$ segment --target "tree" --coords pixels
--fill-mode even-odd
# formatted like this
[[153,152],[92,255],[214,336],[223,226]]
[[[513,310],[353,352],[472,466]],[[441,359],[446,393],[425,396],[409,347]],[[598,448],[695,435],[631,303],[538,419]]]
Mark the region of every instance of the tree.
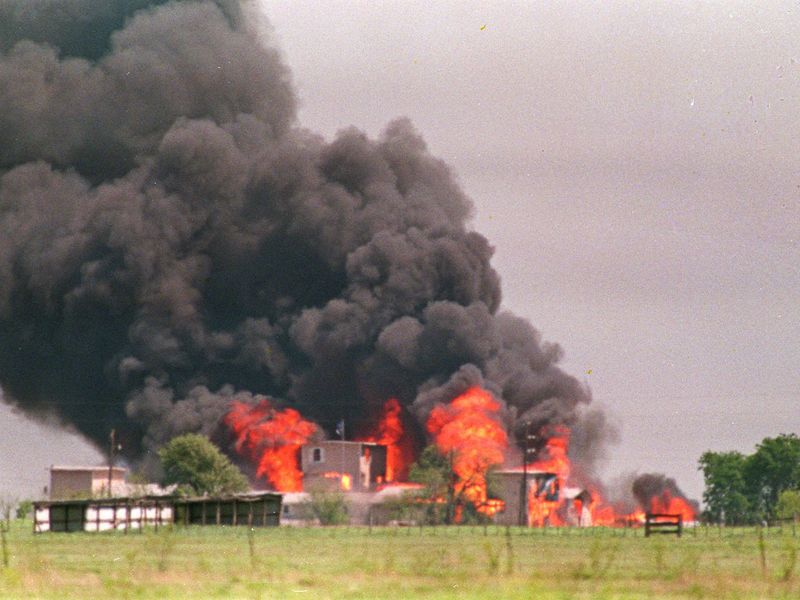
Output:
[[425,495],[432,499],[447,497],[453,482],[452,468],[447,457],[441,454],[434,444],[424,449],[417,461],[411,465],[409,473],[409,480],[424,485]]
[[17,505],[16,510],[16,518],[21,520],[26,519],[28,515],[32,512],[33,508],[33,501],[29,499],[21,500]]
[[441,521],[440,507],[444,501],[445,514],[444,521],[449,524],[453,519],[454,491],[454,477],[449,458],[442,455],[434,444],[425,448],[416,462],[409,469],[409,481],[424,485],[420,495],[428,504],[427,519],[435,524]]
[[11,517],[12,509],[17,502],[8,497],[0,497],[0,551],[2,555],[3,568],[8,568],[10,563],[10,553],[8,543],[8,534],[10,530]]
[[797,519],[800,514],[800,490],[784,490],[779,495],[775,510],[776,516],[782,519]]
[[706,506],[705,513],[706,518],[713,522],[725,522],[729,524],[739,524],[749,521],[751,517],[744,476],[744,469],[747,457],[738,452],[716,452],[706,451],[699,460],[699,469],[703,472],[705,487],[703,499]]
[[756,452],[748,457],[744,466],[744,477],[748,498],[753,508],[763,517],[770,517],[774,516],[778,498],[782,491],[800,488],[800,439],[794,434],[783,434],[773,438],[765,438],[757,447]]
[[[497,484],[491,467],[476,468],[470,478],[458,481],[453,469],[453,455],[443,455],[435,445],[430,445],[424,449],[418,460],[411,467],[409,473],[409,481],[424,485],[420,495],[428,504],[427,519],[435,523],[443,521],[448,525],[455,522],[466,523],[484,522],[485,516],[479,511],[480,505],[476,506],[470,499],[475,497],[469,493],[479,487],[486,488],[487,498],[496,497],[493,489]],[[444,510],[444,515],[439,514]]]
[[738,452],[706,452],[700,458],[699,469],[703,471],[705,482],[704,501],[706,505],[706,515],[711,521],[735,524],[774,517],[777,513],[779,499],[784,491],[800,489],[800,439],[794,434],[782,434],[774,438],[766,438],[758,444],[754,453],[746,456]]
[[184,434],[173,439],[158,451],[164,472],[162,483],[166,485],[177,484],[180,492],[196,495],[212,495],[227,494],[245,491],[249,488],[246,478],[230,461],[207,437],[197,434]]

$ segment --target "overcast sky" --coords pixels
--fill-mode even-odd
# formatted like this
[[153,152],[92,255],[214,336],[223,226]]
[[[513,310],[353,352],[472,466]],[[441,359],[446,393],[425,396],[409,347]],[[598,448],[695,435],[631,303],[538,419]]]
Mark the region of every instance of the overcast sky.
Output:
[[621,444],[612,450],[606,473],[655,470],[674,476],[696,498],[703,492],[696,461],[704,449],[750,451],[764,436],[800,431],[798,396],[800,380],[800,162],[798,158],[800,86],[800,14],[795,3],[505,3],[421,2],[325,4],[292,1],[263,3],[300,90],[302,124],[329,137],[350,123],[376,135],[391,117],[410,116],[434,152],[451,163],[476,206],[474,226],[494,243],[506,308],[530,319],[546,338],[563,345],[565,369],[588,380],[595,397],[621,424]]
[[[764,436],[800,431],[798,396],[800,380],[800,162],[798,158],[800,85],[800,14],[795,3],[476,3],[462,2],[326,3],[293,1],[262,3],[292,72],[301,101],[300,123],[328,137],[352,124],[375,136],[395,116],[409,116],[435,153],[450,163],[475,204],[474,228],[487,236],[496,248],[494,264],[502,276],[505,308],[530,319],[546,338],[563,346],[565,370],[587,380],[594,395],[620,425],[622,436],[605,469],[609,477],[629,470],[666,472],[697,499],[703,490],[696,463],[701,451],[738,449],[749,453]],[[51,448],[36,459],[46,468],[55,449],[66,463],[98,459],[99,455],[75,439],[29,423],[1,408],[2,430]],[[2,465],[0,489],[17,479],[13,465]]]

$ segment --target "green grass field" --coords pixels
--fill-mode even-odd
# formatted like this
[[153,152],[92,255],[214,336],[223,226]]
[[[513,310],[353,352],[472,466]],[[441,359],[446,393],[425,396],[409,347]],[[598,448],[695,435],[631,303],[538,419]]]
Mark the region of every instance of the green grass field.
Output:
[[30,522],[15,522],[8,536],[9,567],[0,566],[0,598],[360,598],[364,599],[447,598],[525,599],[554,598],[800,598],[800,574],[795,573],[799,540],[790,529],[765,531],[761,538],[755,529],[688,531],[680,540],[672,536],[642,537],[641,531],[591,529],[535,530],[472,527],[420,528],[281,528],[262,529],[199,527],[129,533],[31,534]]

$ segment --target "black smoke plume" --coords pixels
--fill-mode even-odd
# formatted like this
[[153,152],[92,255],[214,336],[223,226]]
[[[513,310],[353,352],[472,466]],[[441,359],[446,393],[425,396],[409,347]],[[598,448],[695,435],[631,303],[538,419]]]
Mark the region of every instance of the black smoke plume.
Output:
[[[430,155],[423,140],[406,119],[392,121],[377,140],[349,128],[328,142],[298,126],[291,76],[280,55],[247,16],[255,7],[230,0],[205,1],[85,0],[0,0],[0,382],[7,398],[29,414],[55,414],[102,448],[112,427],[122,434],[128,459],[137,461],[175,434],[191,430],[213,433],[231,400],[269,394],[331,431],[339,418],[356,425],[391,395],[420,417],[468,385],[483,384],[505,402],[504,418],[512,432],[524,423],[565,423],[580,429],[579,406],[590,401],[588,389],[559,369],[560,347],[543,342],[529,322],[499,310],[500,281],[490,262],[492,246],[467,226],[473,208],[446,164]],[[582,452],[591,456],[592,439],[582,436]]]

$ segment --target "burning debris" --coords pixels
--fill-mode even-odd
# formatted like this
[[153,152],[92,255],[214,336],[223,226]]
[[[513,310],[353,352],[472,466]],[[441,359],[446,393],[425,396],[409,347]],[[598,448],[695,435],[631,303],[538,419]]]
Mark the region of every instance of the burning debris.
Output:
[[679,514],[684,522],[690,522],[694,520],[698,510],[697,503],[687,499],[676,483],[674,479],[668,478],[660,474],[643,474],[634,481],[632,491],[640,506],[645,508],[646,512],[655,513]]
[[[29,414],[53,414],[102,448],[112,427],[118,432],[127,460],[153,468],[154,451],[174,435],[194,431],[206,433],[255,466],[259,480],[280,491],[303,487],[297,449],[345,419],[359,439],[387,447],[385,481],[403,481],[427,437],[452,458],[458,485],[474,503],[487,505],[486,469],[510,461],[509,438],[529,425],[548,434],[535,467],[550,470],[563,490],[576,470],[589,477],[607,438],[608,426],[581,409],[592,401],[588,388],[559,368],[560,347],[544,342],[529,322],[499,309],[502,296],[489,242],[467,226],[473,208],[446,164],[433,156],[407,119],[393,120],[376,140],[351,127],[328,142],[298,126],[291,76],[280,55],[259,29],[255,6],[233,0],[63,0],[57,10],[52,3],[9,0],[0,5],[0,175],[0,376],[5,398]],[[555,504],[534,521],[555,520],[561,509]],[[570,466],[569,435],[582,440]]]

